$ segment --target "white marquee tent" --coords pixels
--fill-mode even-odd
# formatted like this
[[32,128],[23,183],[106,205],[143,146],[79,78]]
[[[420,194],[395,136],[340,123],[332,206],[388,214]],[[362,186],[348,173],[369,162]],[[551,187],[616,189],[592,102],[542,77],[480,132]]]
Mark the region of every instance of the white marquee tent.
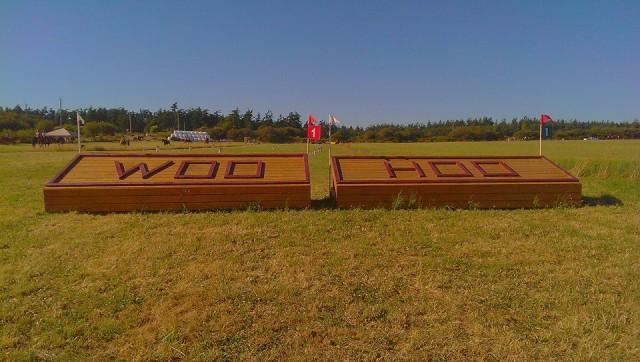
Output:
[[49,132],[45,133],[45,136],[50,137],[65,137],[76,138],[78,134],[72,131],[69,131],[63,128]]

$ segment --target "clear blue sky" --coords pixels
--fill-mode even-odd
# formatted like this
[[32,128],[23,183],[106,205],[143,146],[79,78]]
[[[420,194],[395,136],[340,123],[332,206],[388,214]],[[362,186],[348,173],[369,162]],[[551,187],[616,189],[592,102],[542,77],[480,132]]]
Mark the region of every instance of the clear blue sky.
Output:
[[285,114],[292,110],[326,119],[330,112],[349,126],[386,122],[403,123],[490,116],[498,119],[548,114],[557,119],[629,121],[640,117],[640,1],[627,1],[313,1],[24,1],[4,0],[0,2],[0,106],[56,107],[61,96],[64,108],[123,107],[131,110],[169,108],[174,101],[182,108],[199,106],[228,113],[236,107]]

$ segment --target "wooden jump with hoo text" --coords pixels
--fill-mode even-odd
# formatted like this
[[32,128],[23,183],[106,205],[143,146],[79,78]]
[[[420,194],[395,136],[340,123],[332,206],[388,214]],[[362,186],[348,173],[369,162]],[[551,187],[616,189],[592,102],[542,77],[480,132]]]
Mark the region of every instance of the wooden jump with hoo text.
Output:
[[232,209],[243,208],[305,208],[310,206],[311,195],[308,162],[306,154],[87,154],[78,154],[44,188],[45,210],[49,212],[68,211],[103,212]]
[[339,207],[358,208],[395,207],[514,208],[525,208],[566,206],[580,206],[582,199],[581,183],[573,176],[543,156],[481,157],[367,156],[333,156],[331,160],[333,185],[331,191]]

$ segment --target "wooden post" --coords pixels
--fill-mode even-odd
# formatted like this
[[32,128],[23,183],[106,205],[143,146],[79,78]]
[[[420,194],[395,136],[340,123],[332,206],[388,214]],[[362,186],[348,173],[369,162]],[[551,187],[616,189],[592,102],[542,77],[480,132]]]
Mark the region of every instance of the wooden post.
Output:
[[540,122],[539,131],[539,155],[542,156],[542,121]]
[[332,125],[331,116],[329,119],[329,146],[328,150],[329,160],[329,193],[330,199],[332,194],[331,190],[332,186],[331,163],[331,150],[332,142],[331,131]]
[[77,133],[78,139],[78,152],[80,155],[81,151],[81,143],[80,136],[81,138],[80,127],[80,123],[79,114],[77,111],[77,118],[76,116],[78,135]]

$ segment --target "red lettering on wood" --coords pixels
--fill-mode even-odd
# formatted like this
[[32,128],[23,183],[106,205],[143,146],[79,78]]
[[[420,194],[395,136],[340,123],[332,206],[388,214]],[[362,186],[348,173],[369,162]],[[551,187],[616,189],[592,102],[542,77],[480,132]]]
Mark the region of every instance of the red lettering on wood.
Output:
[[[180,165],[174,176],[175,179],[211,179],[215,178],[219,164],[217,161],[206,161],[184,160]],[[209,172],[205,175],[185,175],[188,167],[193,164],[210,164]]]
[[120,180],[123,180],[133,174],[138,170],[140,170],[143,179],[147,179],[169,167],[175,163],[172,161],[168,161],[153,169],[149,170],[146,163],[142,162],[128,170],[124,170],[124,165],[118,161],[114,161],[117,172]]
[[[242,178],[246,179],[251,178],[264,178],[264,162],[260,161],[228,161],[227,166],[224,177],[225,179],[230,178]],[[235,170],[235,166],[241,164],[256,164],[256,173],[251,175],[238,175],[234,174]]]
[[[520,175],[508,165],[502,161],[470,161],[481,174],[486,177],[519,177]],[[500,165],[507,170],[507,172],[499,173],[490,173],[485,170],[481,165]]]
[[[461,162],[453,161],[429,161],[428,164],[432,170],[433,170],[437,177],[473,177],[473,175]],[[439,170],[438,165],[456,165],[463,173],[444,173]]]
[[391,178],[395,178],[397,177],[395,171],[416,171],[420,178],[421,177],[426,177],[426,175],[420,165],[414,161],[411,161],[413,167],[395,167],[391,166],[390,162],[385,160],[384,165],[389,177]]

